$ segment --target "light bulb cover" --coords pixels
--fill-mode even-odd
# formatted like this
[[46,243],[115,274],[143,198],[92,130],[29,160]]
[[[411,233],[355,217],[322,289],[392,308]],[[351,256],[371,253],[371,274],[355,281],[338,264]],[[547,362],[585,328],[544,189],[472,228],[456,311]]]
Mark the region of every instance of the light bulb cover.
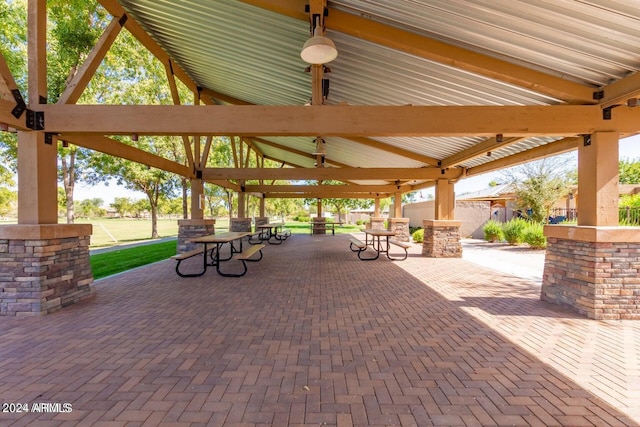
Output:
[[328,63],[336,59],[338,55],[338,52],[333,41],[325,36],[315,35],[304,43],[301,53],[301,58],[307,63],[316,65]]

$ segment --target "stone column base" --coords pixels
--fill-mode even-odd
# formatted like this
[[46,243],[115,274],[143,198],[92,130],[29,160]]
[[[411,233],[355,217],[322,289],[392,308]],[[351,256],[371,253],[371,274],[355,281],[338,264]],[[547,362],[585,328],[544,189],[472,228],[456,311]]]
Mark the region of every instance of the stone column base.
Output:
[[547,237],[547,245],[541,293],[541,300],[570,308],[574,311],[588,318],[597,319],[640,319],[640,229],[636,227],[608,227],[548,225],[544,230]]
[[383,217],[371,217],[370,220],[370,229],[378,229],[382,230],[385,229],[385,218]]
[[190,251],[202,246],[191,243],[190,240],[194,238],[204,236],[215,233],[215,219],[183,219],[178,221],[178,234],[177,253],[182,253]]
[[411,240],[409,225],[410,218],[389,218],[388,223],[389,231],[393,231],[397,234],[392,238],[399,241],[410,242]]
[[229,231],[236,232],[252,232],[252,222],[251,218],[231,218],[230,221]]
[[[269,217],[255,217],[254,220],[254,224],[257,228],[257,226],[262,225],[269,223]],[[256,227],[256,232],[258,230]]]
[[311,220],[312,233],[310,234],[319,235],[323,234],[322,235],[326,234],[326,218],[322,217],[312,217]]
[[0,225],[0,262],[2,266],[0,274],[0,316],[29,316],[47,314],[67,306],[90,298],[94,296],[93,279],[89,256],[89,247],[92,228],[91,224],[73,225],[62,224],[38,225]]
[[462,248],[460,231],[462,222],[454,220],[423,220],[424,236],[422,254],[423,256],[437,258],[462,258]]

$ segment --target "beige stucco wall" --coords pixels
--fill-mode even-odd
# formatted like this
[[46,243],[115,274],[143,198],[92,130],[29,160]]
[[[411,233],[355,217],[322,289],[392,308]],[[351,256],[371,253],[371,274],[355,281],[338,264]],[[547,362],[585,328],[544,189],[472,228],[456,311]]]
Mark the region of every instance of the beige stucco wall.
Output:
[[[474,202],[456,201],[455,214],[455,220],[463,222],[459,233],[462,238],[472,237],[473,238],[483,238],[482,226],[490,217],[490,202]],[[435,201],[426,201],[403,205],[403,217],[408,218],[410,227],[423,227],[423,220],[431,220],[435,219]]]

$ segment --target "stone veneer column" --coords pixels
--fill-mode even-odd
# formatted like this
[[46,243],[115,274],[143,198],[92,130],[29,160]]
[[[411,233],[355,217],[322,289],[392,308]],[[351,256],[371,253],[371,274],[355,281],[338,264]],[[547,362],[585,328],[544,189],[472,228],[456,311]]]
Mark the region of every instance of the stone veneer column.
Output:
[[312,217],[311,220],[312,234],[317,235],[322,235],[326,234],[326,218],[322,217]]
[[178,221],[178,236],[177,253],[184,253],[200,247],[202,245],[196,245],[190,242],[191,239],[215,233],[215,219],[183,219]]
[[427,257],[442,258],[462,258],[462,248],[460,231],[462,222],[455,220],[423,220],[424,235],[422,255]]
[[370,220],[370,229],[385,229],[385,224],[384,226],[385,218],[383,217],[371,217]]
[[571,226],[555,225],[545,227],[545,234],[548,240],[541,293],[541,300],[572,308],[576,312],[591,319],[640,319],[640,229],[636,227]]
[[73,225],[60,224],[37,225],[18,225],[0,225],[0,315],[9,316],[29,316],[46,314],[94,296],[93,279],[89,257],[89,247],[92,228],[91,224]]
[[[254,221],[255,226],[261,225],[269,223],[269,217],[256,217],[255,216]],[[258,229],[255,230],[258,231]]]
[[388,223],[389,231],[393,231],[397,234],[392,238],[399,241],[410,242],[411,239],[409,227],[410,218],[389,218]]
[[252,224],[252,218],[230,218],[230,227],[229,231],[236,232],[251,232]]

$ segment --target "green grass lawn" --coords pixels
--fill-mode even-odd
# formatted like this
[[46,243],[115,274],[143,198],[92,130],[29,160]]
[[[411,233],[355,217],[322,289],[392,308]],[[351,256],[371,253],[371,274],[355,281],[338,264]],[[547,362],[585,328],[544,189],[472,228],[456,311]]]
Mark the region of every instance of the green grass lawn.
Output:
[[[177,241],[170,241],[115,250],[89,256],[93,273],[94,280],[155,262],[165,260],[176,254]],[[90,221],[93,225],[92,248],[112,245],[114,242],[105,229],[120,242],[145,240],[150,238],[151,225],[150,221],[144,220],[118,219],[100,219]],[[158,222],[158,230],[162,237],[171,237],[177,235],[177,220],[163,220]],[[309,223],[299,222],[288,222],[285,227],[291,230],[293,234],[309,234]],[[360,231],[361,226],[353,225],[336,226],[336,234],[346,234]],[[217,220],[216,229],[228,229],[228,220]]]
[[176,254],[176,241],[156,243],[107,252],[90,256],[90,261],[94,278],[97,279],[135,268],[141,266],[167,259]]

